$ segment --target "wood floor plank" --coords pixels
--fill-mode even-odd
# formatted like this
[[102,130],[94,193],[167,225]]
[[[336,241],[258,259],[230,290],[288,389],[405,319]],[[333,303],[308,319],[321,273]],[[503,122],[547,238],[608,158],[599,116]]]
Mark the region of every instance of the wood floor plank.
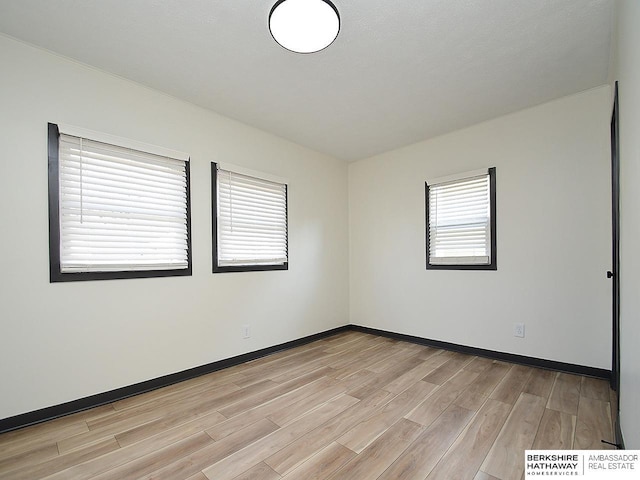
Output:
[[464,370],[458,373],[442,386],[433,392],[431,396],[411,412],[404,417],[424,426],[428,426],[445,411],[472,382],[478,377],[478,373]]
[[404,418],[396,423],[358,455],[351,460],[342,468],[328,478],[332,480],[373,480],[378,478],[420,434],[424,428],[420,425]]
[[333,442],[295,469],[283,478],[287,479],[324,480],[356,456],[354,452],[338,443]]
[[89,430],[84,420],[77,420],[72,423],[60,422],[66,418],[62,418],[49,422],[6,433],[0,435],[0,460],[2,460],[32,451],[47,447],[61,440],[88,432]]
[[214,441],[202,432],[197,432],[185,437],[183,433],[174,432],[174,438],[168,439],[166,433],[160,438],[149,441],[142,442],[134,447],[120,448],[100,456],[94,459],[77,464],[46,477],[49,480],[67,480],[94,479],[100,475],[110,471],[128,463],[137,461],[144,457],[176,443],[187,442],[187,445],[195,445],[204,444]]
[[581,377],[574,375],[563,373],[559,373],[556,377],[547,405],[547,408],[567,413],[571,415],[577,415],[580,393]]
[[434,367],[433,362],[431,358],[424,361],[392,381],[383,387],[386,390],[393,393],[398,394],[405,390],[418,381],[433,371],[438,365]]
[[402,374],[420,364],[423,361],[416,356],[412,356],[401,362],[395,364],[391,367],[378,374],[371,380],[364,383],[355,389],[349,390],[346,392],[351,396],[361,399],[370,395],[393,381]]
[[232,388],[229,394],[227,386],[223,386],[206,396],[191,396],[186,400],[181,402],[178,397],[170,403],[154,409],[154,402],[146,402],[142,408],[131,413],[130,410],[118,411],[113,418],[111,423],[103,423],[88,432],[64,439],[58,442],[59,453],[67,453],[86,444],[104,439],[127,431],[148,423],[162,420],[164,416],[175,414],[183,410],[196,409],[204,416],[219,406],[224,405],[242,396],[242,390],[237,390],[237,387]]
[[425,352],[425,349],[430,348],[425,346],[409,342],[401,341],[403,340],[398,340],[396,345],[408,356],[418,355],[418,354],[422,356]]
[[318,365],[313,362],[326,358],[326,354],[318,349],[313,350],[313,351],[297,355],[292,358],[287,358],[273,364],[265,372],[265,368],[258,368],[251,372],[244,372],[245,380],[235,383],[239,386],[243,387],[261,381],[266,378],[271,379],[284,374],[288,374],[293,369],[297,369],[303,365],[312,364],[316,367],[314,370],[328,366],[326,365]]
[[458,353],[458,352],[453,351],[449,350],[445,350],[441,349],[439,355],[443,356],[442,357],[442,358],[446,358],[447,360],[455,357]]
[[313,413],[305,416],[289,425],[258,441],[240,451],[230,455],[214,465],[203,470],[204,474],[211,480],[230,480],[261,462],[299,438],[306,433],[340,413],[359,400],[347,395],[343,395],[316,409]]
[[[425,363],[427,363],[435,368],[439,367],[454,357],[455,352],[451,352],[439,349],[435,349],[430,356],[425,359]],[[418,355],[419,358],[422,358],[422,355]]]
[[208,480],[206,476],[201,472],[199,472],[187,478],[186,480]]
[[437,386],[423,381],[419,381],[409,388],[400,394],[385,406],[380,412],[373,415],[360,423],[340,437],[337,441],[346,447],[357,453],[361,452],[379,436],[385,432],[390,426],[394,424],[407,413],[424,401]]
[[[327,358],[322,363],[323,366],[327,366],[333,369],[333,373],[331,375],[333,378],[340,379],[350,375],[350,374],[358,371],[362,368],[373,362],[370,358],[368,362],[364,360],[364,355],[362,358],[362,362],[358,365],[358,361],[354,358],[355,352],[348,350],[337,352],[330,355],[332,356]],[[379,347],[380,352],[384,351],[384,347]]]
[[63,417],[38,424],[28,426],[24,428],[7,432],[0,434],[0,446],[3,450],[12,445],[19,444],[23,442],[31,443],[35,438],[54,441],[61,436],[69,436],[75,434],[79,430],[87,430],[86,421],[82,418],[75,418],[73,415],[68,417]]
[[291,404],[285,408],[282,408],[266,417],[281,427],[285,426],[311,411],[321,405],[340,395],[344,394],[346,389],[343,385],[335,384]]
[[198,472],[212,465],[230,455],[278,430],[278,426],[266,419],[262,419],[254,423],[250,424],[221,440],[207,446],[181,458],[177,459],[163,467],[155,469],[143,478],[147,480],[159,480],[177,478],[185,478]]
[[326,343],[323,351],[328,355],[339,353],[348,352],[352,353],[361,351],[376,345],[380,345],[380,342],[368,335],[363,335],[361,337],[332,344]]
[[153,452],[137,458],[118,467],[109,470],[99,475],[95,476],[92,480],[117,480],[138,478],[170,463],[177,459],[181,458],[214,443],[213,439],[203,432],[200,432],[190,437],[162,448]]
[[420,434],[417,438],[379,478],[379,480],[422,480],[427,476],[475,414],[474,412],[455,405],[450,405],[433,423]]
[[272,470],[269,466],[262,462],[261,462],[246,472],[234,478],[233,480],[276,480],[282,477]]
[[333,335],[332,336],[323,338],[317,341],[317,343],[327,346],[327,345],[331,345],[340,344],[359,339],[363,337],[372,336],[364,333],[350,330],[346,330]]
[[610,402],[610,391],[609,384],[606,380],[589,377],[582,377],[581,382],[581,389],[580,394],[582,396],[606,402]]
[[229,374],[225,371],[220,371],[198,377],[171,385],[155,390],[129,397],[111,404],[115,410],[123,410],[138,407],[149,401],[156,401],[162,398],[172,395],[178,395],[183,396],[196,391],[203,391],[226,384],[231,384],[235,381],[239,381],[244,378],[242,374],[237,373]]
[[412,351],[408,353],[400,344],[396,344],[386,349],[383,355],[378,355],[377,358],[373,358],[374,362],[367,366],[366,368],[376,373],[381,373],[402,363],[406,362],[408,357],[418,356],[416,352]]
[[493,364],[493,360],[483,357],[474,357],[471,361],[462,368],[475,373],[481,373],[489,368]]
[[270,379],[277,383],[284,383],[295,379],[321,368],[325,368],[325,375],[335,378],[335,369],[328,366],[331,356],[327,356],[327,354],[324,354],[311,361],[305,362],[296,367],[290,367],[283,372],[276,375],[271,375]]
[[231,372],[244,374],[245,378],[241,383],[247,382],[252,384],[265,378],[265,373],[277,375],[277,372],[285,371],[287,367],[293,367],[315,357],[318,352],[322,352],[322,346],[313,344],[309,344],[288,350],[281,351],[229,368]]
[[492,446],[512,407],[507,404],[488,398],[465,429],[427,477],[428,480],[445,480],[473,478],[479,469],[486,455]]
[[539,369],[535,368],[524,387],[522,392],[548,398],[552,389],[555,378],[557,376],[557,372],[543,369]]
[[384,407],[394,397],[391,393],[381,390],[362,400],[339,414],[266,459],[266,463],[270,465],[275,471],[283,475],[287,474],[296,467],[311,457],[318,451],[330,444],[346,432],[362,421],[368,418]]
[[[202,403],[204,395],[201,391],[190,392],[186,395],[174,394],[163,396],[134,407],[116,411],[112,414],[88,423],[90,431],[97,433],[115,434],[140,424],[145,421],[149,421],[162,417],[162,412],[169,411],[173,408],[180,408],[187,403]],[[245,390],[231,384],[226,384],[206,392],[206,400],[219,399],[214,405],[224,405],[225,400],[229,402],[253,390]],[[265,389],[276,384],[272,382],[266,381],[264,385],[252,387],[256,389]]]
[[576,416],[550,409],[545,409],[543,416],[536,435],[532,449],[537,450],[547,449],[566,450],[572,450],[576,424]]
[[[353,355],[347,355],[340,361],[333,362],[329,365],[335,370],[335,379],[343,379],[361,370],[366,369],[372,365],[377,364],[382,364],[396,353],[395,351],[390,349],[387,345],[377,345],[377,346],[367,349],[359,353],[354,357]],[[376,373],[373,369],[369,371]]]
[[65,455],[56,456],[47,461],[41,462],[33,462],[19,470],[15,470],[10,473],[4,472],[0,468],[0,478],[7,480],[31,480],[45,477],[69,468],[74,465],[92,460],[120,448],[115,438],[112,437],[107,439],[87,446]]
[[606,402],[586,397],[580,397],[576,425],[574,445],[574,449],[584,450],[597,449],[612,449],[610,445],[601,443],[601,439],[610,442],[614,442],[611,421],[610,406],[608,401]]
[[[88,479],[148,454],[202,432],[212,426],[210,416],[205,416],[188,423],[161,433],[130,446],[116,450],[93,460],[80,463],[46,478],[50,480]],[[213,414],[212,418],[214,422],[218,421],[217,416]]]
[[264,404],[283,395],[293,391],[320,378],[324,377],[329,371],[329,367],[324,367],[302,376],[281,384],[274,383],[273,387],[243,398],[225,407],[218,409],[219,412],[228,418],[239,414],[257,406]]
[[35,463],[39,463],[58,456],[58,448],[56,443],[50,443],[40,447],[0,460],[0,475],[4,475],[12,470],[18,469],[22,467],[26,467]]
[[433,356],[438,354],[439,353],[443,350],[432,347],[423,345],[420,345],[422,348],[418,355],[422,360],[426,360]]
[[121,447],[124,447],[138,442],[144,439],[189,422],[200,417],[208,416],[212,423],[221,423],[227,418],[218,412],[200,408],[199,405],[189,409],[175,412],[170,412],[161,418],[143,424],[115,435],[115,437]]
[[[215,409],[220,410],[226,407],[263,393],[277,387],[277,383],[268,379],[234,391],[231,385],[223,385],[207,392],[206,395],[198,395],[198,404],[204,409]],[[175,405],[173,402],[168,406],[172,407]]]
[[360,370],[344,378],[339,379],[341,385],[342,385],[346,388],[347,392],[354,390],[359,387],[363,385],[372,381],[377,376],[374,372],[364,369],[365,370]]
[[368,345],[381,340],[387,340],[374,335],[358,332],[351,332],[342,336],[336,336],[322,340],[323,345],[327,353],[348,349],[349,350],[353,350],[359,348],[364,344]]
[[[135,425],[139,418],[149,419],[157,417],[156,413],[192,401],[196,403],[202,401],[204,394],[209,399],[231,397],[230,401],[238,396],[244,395],[253,390],[244,390],[233,384],[223,384],[210,389],[200,384],[197,388],[190,388],[183,391],[175,391],[169,394],[163,394],[156,398],[152,398],[138,405],[134,404],[129,408],[123,408],[113,413],[88,422],[89,430],[94,431],[107,431],[111,433],[119,433],[113,428],[117,425]],[[258,389],[267,388],[276,384],[267,380],[263,385],[253,388]]]
[[209,435],[217,441],[233,433],[247,425],[269,416],[282,410],[286,411],[288,407],[322,390],[330,388],[335,385],[335,381],[329,378],[321,378],[294,391],[288,393],[278,398],[235,416],[206,430]]
[[435,369],[430,373],[426,375],[423,379],[426,382],[441,385],[447,381],[466,365],[471,362],[473,358],[472,356],[460,353],[457,353],[443,364]]
[[394,352],[389,351],[388,343],[381,344],[379,343],[369,345],[364,346],[348,352],[342,357],[333,359],[328,365],[339,372],[342,370],[356,363],[356,369],[351,369],[352,372],[376,362],[381,356],[388,357]]
[[[501,480],[499,479],[480,470],[479,470],[473,479],[474,480]],[[514,479],[517,480],[519,479]]]
[[470,410],[478,410],[483,404],[493,390],[505,376],[511,368],[511,365],[507,365],[503,363],[494,362],[493,364],[473,381],[455,401],[456,404]]
[[474,383],[474,381],[481,375],[477,373],[467,370],[463,368],[459,371],[446,382],[443,386],[446,386],[450,384],[458,386],[462,386],[467,387]]
[[526,393],[522,393],[519,397],[480,469],[484,472],[499,478],[511,478],[516,479],[521,477],[524,471],[523,456],[523,450],[530,449],[533,444],[540,422],[544,413],[546,402],[544,398]]
[[[61,435],[65,428],[71,427],[73,425],[80,426],[96,419],[110,414],[114,412],[113,404],[107,404],[100,406],[84,410],[52,420],[34,425],[5,434],[10,438],[11,434],[25,434],[30,431],[29,436],[35,435],[36,430],[42,436],[45,432],[43,429],[51,431],[52,429],[57,431]],[[16,439],[15,440],[11,443],[15,443]]]
[[529,367],[520,365],[514,365],[492,392],[490,398],[514,405],[515,403],[533,371],[533,369]]

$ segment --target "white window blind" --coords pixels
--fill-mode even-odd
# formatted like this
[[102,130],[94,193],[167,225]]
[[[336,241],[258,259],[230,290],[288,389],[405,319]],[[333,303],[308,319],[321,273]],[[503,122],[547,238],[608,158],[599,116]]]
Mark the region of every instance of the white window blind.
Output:
[[59,205],[60,227],[60,269],[61,273],[166,270],[187,269],[188,265],[187,178],[185,161],[64,134],[59,135]]
[[489,173],[471,177],[429,185],[429,224],[428,228],[429,240],[429,263],[433,265],[480,264],[489,264],[491,260],[490,184]]
[[282,265],[288,261],[287,246],[287,185],[217,168],[217,244],[218,266],[267,265]]

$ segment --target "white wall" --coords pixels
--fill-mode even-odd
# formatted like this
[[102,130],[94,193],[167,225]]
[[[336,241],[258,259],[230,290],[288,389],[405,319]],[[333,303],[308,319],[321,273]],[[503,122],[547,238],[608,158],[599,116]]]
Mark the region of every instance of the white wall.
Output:
[[[0,419],[39,409],[313,334],[348,323],[348,261],[347,168],[346,164],[160,93],[0,36],[0,222],[2,226],[0,268]],[[185,277],[79,282],[49,284],[48,264],[47,122],[69,124],[190,153],[191,157],[193,276]],[[289,232],[290,264],[289,271],[211,274],[211,232],[210,161],[225,161],[289,179]],[[241,340],[241,324],[251,323],[252,339]]]
[[620,213],[621,243],[620,247],[621,263],[620,273],[621,293],[621,367],[620,404],[621,425],[626,447],[632,449],[640,449],[640,357],[639,349],[640,341],[640,254],[637,249],[640,244],[640,219],[638,215],[640,200],[640,51],[640,3],[636,0],[618,2],[617,47],[617,59],[614,78],[619,81],[620,170]]
[[[611,286],[604,273],[610,268],[611,245],[610,230],[609,122],[610,88],[605,86],[503,117],[424,142],[349,165],[350,244],[350,323],[465,345],[600,368],[610,369]],[[497,168],[497,271],[446,271],[425,269],[425,179],[492,166]],[[513,322],[526,323],[526,338],[513,337]]]

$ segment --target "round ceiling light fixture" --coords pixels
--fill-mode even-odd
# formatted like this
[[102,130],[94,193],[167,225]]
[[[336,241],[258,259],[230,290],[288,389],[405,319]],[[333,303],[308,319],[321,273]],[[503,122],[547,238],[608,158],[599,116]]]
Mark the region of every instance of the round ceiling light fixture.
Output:
[[278,0],[272,8],[269,17],[269,29],[276,42],[286,49],[298,53],[312,53],[322,50],[330,45],[338,35],[340,28],[340,18],[338,10],[330,0]]

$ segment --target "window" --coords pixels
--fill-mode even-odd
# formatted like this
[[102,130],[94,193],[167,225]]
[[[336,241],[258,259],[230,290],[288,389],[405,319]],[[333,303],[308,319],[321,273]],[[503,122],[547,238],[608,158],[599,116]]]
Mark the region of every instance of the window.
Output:
[[288,270],[287,196],[287,186],[285,182],[268,179],[266,175],[258,174],[238,167],[222,166],[212,163],[213,261],[213,273],[226,272],[276,270]]
[[49,124],[49,219],[50,241],[50,282],[191,275],[190,204],[188,155],[79,129]]
[[495,167],[482,170],[426,181],[427,245],[427,269],[473,269],[496,270],[496,222]]

